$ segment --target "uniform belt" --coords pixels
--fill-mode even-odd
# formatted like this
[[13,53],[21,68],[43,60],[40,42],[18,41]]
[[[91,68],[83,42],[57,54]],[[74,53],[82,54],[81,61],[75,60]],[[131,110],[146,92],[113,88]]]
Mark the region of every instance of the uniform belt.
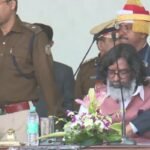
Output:
[[20,102],[7,105],[4,106],[3,109],[6,113],[12,113],[20,111],[27,110],[29,109],[29,102],[27,101],[22,101],[24,102]]

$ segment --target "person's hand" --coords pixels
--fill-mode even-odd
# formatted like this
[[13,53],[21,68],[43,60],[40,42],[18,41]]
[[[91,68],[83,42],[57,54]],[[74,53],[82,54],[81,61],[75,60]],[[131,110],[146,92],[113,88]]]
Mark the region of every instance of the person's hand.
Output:
[[127,137],[133,137],[134,135],[134,133],[129,123],[126,127],[126,133]]

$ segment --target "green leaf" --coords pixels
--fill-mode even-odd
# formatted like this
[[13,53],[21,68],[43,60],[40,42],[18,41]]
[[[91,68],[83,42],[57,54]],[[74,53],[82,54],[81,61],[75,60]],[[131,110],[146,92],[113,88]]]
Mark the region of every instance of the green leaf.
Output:
[[96,113],[97,107],[97,103],[98,105],[96,98],[95,92],[94,88],[90,88],[88,92],[88,96],[90,101],[89,109],[89,113]]
[[89,138],[91,139],[83,140],[80,144],[80,145],[85,146],[89,146],[101,144],[103,143],[99,141],[95,138]]
[[117,135],[119,134],[114,131],[111,132],[109,132],[106,137],[105,140],[105,141],[110,142],[117,142],[121,140],[121,135]]
[[109,127],[114,130],[120,135],[121,135],[121,123],[114,123]]
[[66,133],[64,132],[54,132],[56,133],[51,133],[40,137],[37,139],[41,140],[40,139],[50,138],[57,137],[55,138],[60,137],[64,137]]

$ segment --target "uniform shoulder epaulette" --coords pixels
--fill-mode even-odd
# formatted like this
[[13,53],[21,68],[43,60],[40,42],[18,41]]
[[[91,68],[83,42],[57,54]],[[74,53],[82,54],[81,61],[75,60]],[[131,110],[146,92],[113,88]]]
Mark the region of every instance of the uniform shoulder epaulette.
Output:
[[84,65],[95,62],[97,58],[98,57],[94,57],[94,58],[89,59],[84,62],[83,65]]
[[42,28],[36,25],[30,23],[24,22],[23,21],[23,25],[30,30],[36,34],[42,31]]

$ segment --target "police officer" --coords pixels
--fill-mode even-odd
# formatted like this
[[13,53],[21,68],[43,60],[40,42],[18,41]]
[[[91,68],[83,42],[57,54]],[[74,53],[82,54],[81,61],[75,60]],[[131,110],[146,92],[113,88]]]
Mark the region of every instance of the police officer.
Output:
[[38,86],[40,87],[48,106],[49,114],[54,116],[58,104],[56,100],[57,91],[56,90],[53,76],[53,71],[52,56],[50,52],[47,52],[49,41],[45,34],[40,28],[27,23],[23,23],[20,19],[16,13],[18,1],[16,0],[0,0],[0,73],[0,106],[7,115],[1,115],[0,118],[1,122],[3,122],[0,126],[0,132],[6,132],[8,128],[14,128],[16,131],[17,139],[24,143],[26,139],[25,135],[26,129],[26,120],[25,120],[29,106],[29,101],[32,101],[33,105],[37,101],[38,97],[37,94],[37,90]]
[[[67,65],[60,62],[54,61],[54,73],[56,82],[56,86],[58,87],[59,92],[61,96],[59,100],[59,102],[61,105],[61,107],[57,113],[58,116],[63,117],[67,117],[66,115],[66,111],[69,110],[73,110],[74,91],[74,80],[73,71],[71,67]],[[45,24],[39,23],[33,23],[36,25],[40,26],[46,34],[49,40],[50,46],[51,46],[50,48],[54,45],[53,36],[53,30],[51,26]],[[44,102],[41,94],[41,97],[38,102],[36,106],[37,106],[37,110],[39,110],[39,114],[42,116],[47,116],[47,108],[45,104],[45,100]]]
[[91,30],[91,34],[93,34],[95,39],[96,39],[96,42],[99,52],[98,56],[82,64],[79,71],[77,75],[75,86],[75,96],[76,98],[80,98],[82,99],[88,92],[89,88],[95,87],[95,83],[100,80],[100,76],[98,74],[98,67],[100,62],[100,58],[111,48],[113,47],[114,43],[112,37],[112,32],[115,32],[116,30],[114,26],[115,22],[114,20],[110,20],[110,21],[103,23],[95,27]]
[[123,43],[128,43],[134,46],[136,49],[139,56],[143,62],[146,68],[147,78],[145,79],[150,81],[150,47],[147,42],[148,35],[150,32],[150,12],[144,8],[144,7],[140,1],[140,0],[137,1],[133,0],[127,0],[127,2],[124,6],[123,9],[121,9],[117,15],[116,21],[119,26],[119,30],[118,30],[120,42]]

